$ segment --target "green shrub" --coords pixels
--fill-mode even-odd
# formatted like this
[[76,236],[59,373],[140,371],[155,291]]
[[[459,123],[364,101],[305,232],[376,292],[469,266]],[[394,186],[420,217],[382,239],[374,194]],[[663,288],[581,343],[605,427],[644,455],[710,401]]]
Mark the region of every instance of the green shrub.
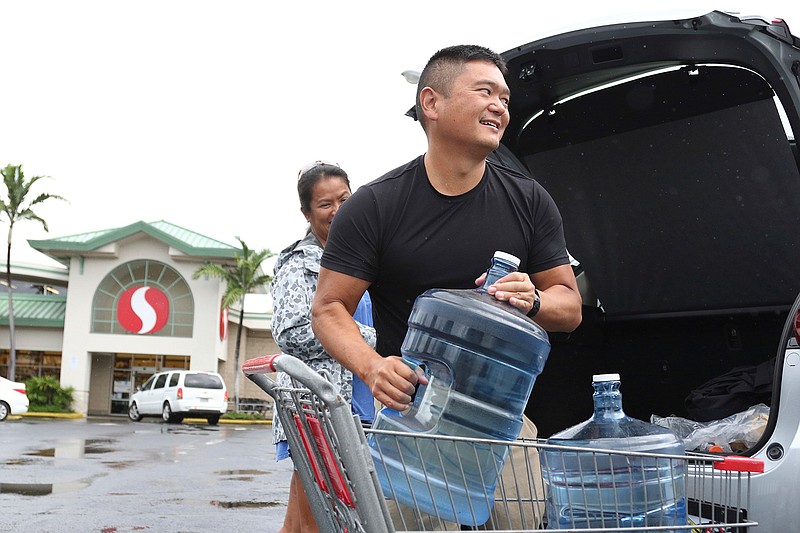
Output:
[[30,403],[29,410],[33,412],[72,412],[71,407],[73,400],[74,387],[62,388],[58,379],[48,375],[48,377],[32,377],[25,381],[26,387],[26,393]]
[[221,417],[222,419],[237,420],[265,420],[265,418],[262,414],[258,413],[253,413],[231,412],[225,414]]
[[62,408],[57,406],[51,405],[30,405],[28,411],[28,412],[33,413],[74,413],[73,409],[67,408]]

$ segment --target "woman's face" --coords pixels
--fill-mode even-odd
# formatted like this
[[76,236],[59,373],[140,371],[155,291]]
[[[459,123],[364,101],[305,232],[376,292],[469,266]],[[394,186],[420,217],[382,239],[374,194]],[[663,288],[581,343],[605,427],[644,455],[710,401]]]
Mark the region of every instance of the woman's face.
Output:
[[324,247],[326,243],[332,221],[342,203],[352,195],[347,183],[339,176],[322,176],[313,187],[309,212],[302,211],[314,234]]

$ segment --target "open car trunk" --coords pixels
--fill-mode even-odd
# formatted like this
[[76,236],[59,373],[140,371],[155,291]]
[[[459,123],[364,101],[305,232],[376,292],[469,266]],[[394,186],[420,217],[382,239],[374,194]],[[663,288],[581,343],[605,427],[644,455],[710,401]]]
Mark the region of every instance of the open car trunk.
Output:
[[534,42],[506,52],[511,92],[511,122],[496,156],[505,165],[522,166],[550,192],[561,210],[569,252],[574,259],[584,303],[583,323],[572,335],[551,334],[552,351],[543,374],[537,380],[527,411],[545,437],[591,416],[591,378],[594,373],[620,372],[625,412],[639,419],[672,415],[694,420],[722,418],[723,409],[703,409],[685,401],[707,381],[741,366],[752,366],[760,380],[751,397],[729,402],[730,415],[748,403],[765,403],[771,413],[759,443],[745,454],[765,448],[776,428],[778,413],[792,411],[796,429],[800,407],[779,405],[789,333],[787,323],[800,288],[800,175],[793,131],[800,129],[800,52],[783,22],[738,19],[717,11],[694,19],[621,25],[582,30]]

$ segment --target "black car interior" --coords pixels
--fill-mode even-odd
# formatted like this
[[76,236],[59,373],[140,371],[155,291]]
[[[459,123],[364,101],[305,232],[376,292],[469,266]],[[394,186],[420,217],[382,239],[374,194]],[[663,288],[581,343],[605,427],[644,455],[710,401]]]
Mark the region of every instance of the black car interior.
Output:
[[[766,62],[752,51],[734,51],[723,36],[662,39],[643,30],[642,36],[605,42],[604,35],[531,45],[507,53],[512,100],[512,122],[495,157],[506,165],[521,165],[550,192],[561,209],[569,253],[577,260],[584,301],[583,324],[572,334],[551,334],[552,352],[543,373],[536,381],[527,412],[545,437],[591,416],[591,378],[594,373],[620,372],[626,413],[648,421],[651,415],[688,417],[685,400],[697,386],[738,366],[767,363],[785,344],[782,335],[792,303],[800,291],[800,176],[796,143],[781,112],[782,103],[789,101],[785,88],[771,85],[775,72],[754,70]],[[699,61],[707,58],[749,58],[752,69],[739,62]]]

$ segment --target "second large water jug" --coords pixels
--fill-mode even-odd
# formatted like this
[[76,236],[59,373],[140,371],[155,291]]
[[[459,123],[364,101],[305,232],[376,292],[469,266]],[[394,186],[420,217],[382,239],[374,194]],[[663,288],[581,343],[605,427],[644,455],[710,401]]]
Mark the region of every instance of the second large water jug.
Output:
[[489,295],[486,289],[500,278],[517,269],[520,260],[509,254],[496,251],[482,288],[462,290],[432,289],[417,297],[408,321],[409,328],[401,349],[404,361],[425,372],[429,384],[419,386],[410,410],[403,413],[384,407],[377,415],[372,428],[399,432],[441,436],[467,437],[470,441],[421,439],[414,441],[391,435],[371,434],[369,438],[373,458],[385,494],[402,503],[453,522],[472,526],[484,524],[490,516],[498,475],[505,463],[507,448],[481,444],[478,439],[514,440],[520,434],[523,413],[537,377],[543,369],[550,349],[547,333],[516,308]]
[[681,526],[687,524],[685,473],[686,464],[684,442],[668,429],[627,416],[623,410],[619,374],[600,374],[593,377],[594,415],[587,420],[550,437],[546,442],[557,446],[545,449],[542,455],[542,470],[547,490],[547,508],[548,529],[626,528],[630,527]]

